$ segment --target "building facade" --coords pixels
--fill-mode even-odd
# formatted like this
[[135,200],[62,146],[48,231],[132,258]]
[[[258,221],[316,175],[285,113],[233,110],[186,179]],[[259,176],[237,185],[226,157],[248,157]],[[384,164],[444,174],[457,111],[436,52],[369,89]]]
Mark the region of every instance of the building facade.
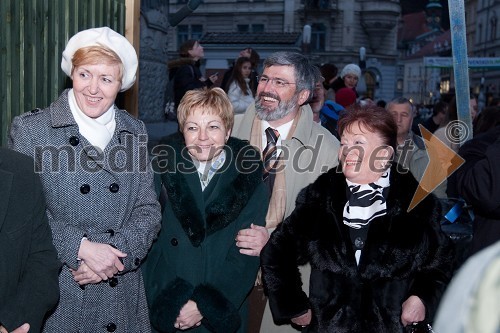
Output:
[[[188,39],[199,39],[205,49],[204,67],[208,75],[213,72],[226,70],[243,48],[252,47],[259,52],[262,60],[270,53],[281,50],[290,50],[306,53],[315,64],[333,63],[341,70],[343,66],[349,63],[359,63],[360,48],[364,47],[366,51],[366,59],[364,69],[364,76],[360,81],[358,89],[360,95],[366,95],[375,100],[393,98],[396,92],[397,25],[401,10],[398,0],[316,0],[204,0],[197,9],[176,26],[169,28],[168,58],[176,58],[179,44]],[[169,0],[171,14],[180,10],[189,1],[178,0]],[[306,37],[304,44],[304,26],[310,26],[310,37]]]

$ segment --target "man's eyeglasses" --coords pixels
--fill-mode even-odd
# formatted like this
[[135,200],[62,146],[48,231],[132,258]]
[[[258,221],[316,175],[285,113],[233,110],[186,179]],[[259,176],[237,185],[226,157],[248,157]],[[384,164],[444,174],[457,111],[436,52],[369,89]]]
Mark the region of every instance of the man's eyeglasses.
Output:
[[272,86],[276,88],[283,88],[291,84],[297,84],[293,82],[288,82],[282,79],[276,78],[270,78],[266,76],[261,76],[259,77],[258,78],[258,83],[264,85],[265,85],[269,82],[271,82]]

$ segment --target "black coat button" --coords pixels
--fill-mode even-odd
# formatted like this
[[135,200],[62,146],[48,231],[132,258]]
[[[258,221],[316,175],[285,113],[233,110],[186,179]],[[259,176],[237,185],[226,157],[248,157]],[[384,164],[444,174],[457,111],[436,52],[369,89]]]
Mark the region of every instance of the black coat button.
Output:
[[109,190],[113,193],[115,193],[119,191],[119,185],[117,183],[113,183],[109,186]]
[[69,139],[70,144],[73,146],[77,146],[79,143],[79,138],[76,136],[71,136]]
[[112,332],[116,331],[117,327],[115,323],[109,323],[106,325],[106,329],[108,332]]
[[354,244],[357,250],[358,249],[362,249],[364,246],[364,240],[360,237],[356,237],[358,238],[355,238]]
[[82,186],[81,184],[80,191],[82,194],[86,194],[90,192],[90,185],[88,184],[83,184]]
[[134,264],[135,266],[139,266],[141,262],[142,261],[138,258],[135,258],[134,260]]
[[106,230],[106,233],[109,233],[111,237],[113,237],[115,233],[113,229],[110,229]]
[[116,287],[118,284],[118,279],[116,277],[112,277],[111,279],[110,277],[108,281],[110,286],[112,287]]
[[176,238],[172,238],[171,240],[171,244],[174,246],[177,246],[178,244],[178,240]]

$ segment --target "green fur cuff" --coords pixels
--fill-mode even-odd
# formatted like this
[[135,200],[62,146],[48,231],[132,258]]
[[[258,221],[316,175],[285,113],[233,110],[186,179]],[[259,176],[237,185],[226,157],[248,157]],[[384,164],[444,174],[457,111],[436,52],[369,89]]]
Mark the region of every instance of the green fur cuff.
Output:
[[150,317],[152,326],[159,331],[168,333],[177,331],[174,324],[180,310],[187,302],[191,297],[194,287],[188,282],[182,279],[178,278],[169,284],[163,289],[152,303],[150,310]]
[[203,325],[214,332],[232,333],[237,331],[241,324],[241,319],[236,308],[224,295],[213,287],[208,285],[200,285],[195,288],[191,299],[196,302],[199,310],[206,320]]

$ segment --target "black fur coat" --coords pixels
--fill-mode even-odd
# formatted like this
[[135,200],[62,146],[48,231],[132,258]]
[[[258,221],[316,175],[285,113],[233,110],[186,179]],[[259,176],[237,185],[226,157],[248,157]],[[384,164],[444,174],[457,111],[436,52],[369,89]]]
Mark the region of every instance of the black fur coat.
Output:
[[[347,184],[340,170],[332,169],[299,193],[295,210],[273,233],[268,243],[261,253],[261,263],[264,285],[268,294],[274,320],[278,323],[289,323],[290,319],[305,313],[311,307],[313,315],[312,322],[304,331],[311,332],[359,333],[376,332],[404,332],[400,318],[402,304],[411,294],[420,297],[426,307],[426,320],[432,319],[440,298],[452,274],[453,251],[448,238],[441,232],[439,223],[440,211],[437,201],[433,195],[429,196],[408,213],[408,208],[418,184],[410,173],[398,173],[397,164],[391,168],[389,193],[387,199],[387,215],[375,219],[370,224],[360,261],[357,267],[348,227],[342,221],[343,209],[347,199]],[[311,270],[309,299],[302,289],[297,266],[310,262]]]

